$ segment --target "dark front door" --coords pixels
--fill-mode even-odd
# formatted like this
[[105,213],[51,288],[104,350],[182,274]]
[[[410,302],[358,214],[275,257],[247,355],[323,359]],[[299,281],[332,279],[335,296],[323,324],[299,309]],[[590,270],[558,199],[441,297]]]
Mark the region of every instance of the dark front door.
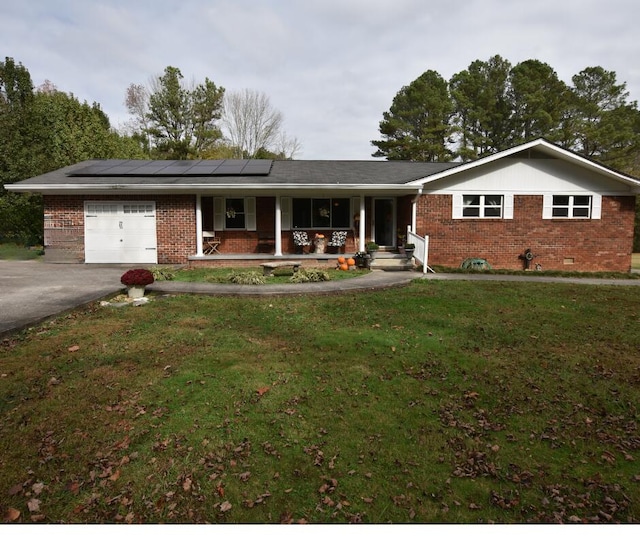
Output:
[[392,248],[396,246],[394,241],[395,233],[395,204],[393,198],[377,198],[373,200],[374,205],[373,226],[373,241],[382,247]]

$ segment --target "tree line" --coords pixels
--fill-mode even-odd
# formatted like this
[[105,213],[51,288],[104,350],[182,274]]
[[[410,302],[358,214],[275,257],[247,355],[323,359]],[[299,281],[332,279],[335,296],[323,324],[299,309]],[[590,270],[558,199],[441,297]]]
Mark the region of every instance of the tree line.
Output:
[[600,67],[588,67],[573,76],[571,85],[564,83],[549,64],[533,59],[513,65],[507,60],[497,55],[486,61],[477,60],[447,81],[436,71],[428,70],[397,93],[379,125],[380,139],[371,142],[377,149],[373,156],[396,160],[432,161],[471,160],[506,149],[536,138],[543,137],[567,149],[622,171],[631,173],[640,171],[640,116],[636,101],[630,101],[626,83],[617,81],[616,73]]
[[298,141],[287,136],[283,129],[283,115],[272,107],[266,94],[251,90],[228,93],[207,78],[203,83],[185,83],[179,68],[168,66],[162,74],[151,79],[148,87],[132,84],[126,90],[124,103],[132,118],[120,132],[114,128],[98,103],[80,102],[73,94],[60,91],[49,81],[36,88],[26,67],[8,57],[0,65],[0,242],[11,241],[26,244],[41,244],[43,231],[43,212],[41,196],[7,192],[3,185],[46,173],[84,160],[117,158],[122,159],[251,158],[291,159],[300,149]]

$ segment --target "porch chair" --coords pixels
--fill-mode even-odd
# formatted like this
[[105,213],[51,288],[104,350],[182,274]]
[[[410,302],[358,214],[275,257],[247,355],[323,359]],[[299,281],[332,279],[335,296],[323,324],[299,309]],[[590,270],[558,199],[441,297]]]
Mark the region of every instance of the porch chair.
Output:
[[296,253],[299,254],[304,253],[304,247],[312,244],[311,240],[310,240],[306,231],[293,231],[293,239],[295,247]]
[[346,244],[347,235],[347,231],[333,231],[331,239],[328,243],[327,246],[332,248],[336,248],[338,253],[342,253],[343,250]]

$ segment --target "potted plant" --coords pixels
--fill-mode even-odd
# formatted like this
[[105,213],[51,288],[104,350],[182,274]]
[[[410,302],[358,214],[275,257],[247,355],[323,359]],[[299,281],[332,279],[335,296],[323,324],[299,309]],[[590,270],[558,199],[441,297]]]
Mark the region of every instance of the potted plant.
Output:
[[367,253],[371,256],[371,259],[374,259],[376,254],[379,249],[379,245],[378,245],[374,242],[369,242],[365,245],[365,249]]
[[415,244],[411,243],[406,243],[404,246],[405,254],[407,258],[408,259],[412,259],[415,248]]
[[121,278],[121,283],[127,286],[127,289],[129,298],[140,298],[144,296],[146,285],[152,284],[154,281],[154,277],[152,272],[146,269],[131,269],[124,273]]
[[359,251],[354,254],[355,263],[358,268],[366,268],[366,269],[370,268],[371,256],[367,252],[363,251]]

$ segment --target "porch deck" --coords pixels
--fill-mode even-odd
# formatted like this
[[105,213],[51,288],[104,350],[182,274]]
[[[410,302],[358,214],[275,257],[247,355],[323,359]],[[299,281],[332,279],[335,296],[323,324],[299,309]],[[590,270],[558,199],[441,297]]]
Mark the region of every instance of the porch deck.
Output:
[[[292,254],[286,253],[277,257],[272,254],[261,253],[239,254],[223,254],[203,255],[199,256],[195,255],[189,257],[189,265],[193,267],[252,267],[261,268],[260,265],[267,262],[284,262],[288,261],[301,263],[302,267],[311,267],[316,266],[321,267],[334,268],[339,257],[351,257],[355,254],[347,252],[343,254],[336,253],[329,254],[325,253],[319,254],[314,253],[304,254]],[[405,256],[400,254],[396,251],[379,251],[376,256],[376,259],[390,261],[397,260],[399,261],[406,260]],[[380,262],[377,268],[374,260],[371,269],[380,268],[385,264]]]

